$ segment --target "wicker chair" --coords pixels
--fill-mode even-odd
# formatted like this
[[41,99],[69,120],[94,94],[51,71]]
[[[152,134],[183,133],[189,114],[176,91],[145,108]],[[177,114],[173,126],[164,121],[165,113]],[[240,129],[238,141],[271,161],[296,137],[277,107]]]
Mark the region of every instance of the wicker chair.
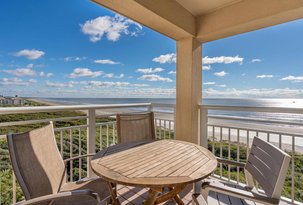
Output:
[[118,143],[125,143],[133,141],[146,140],[150,139],[151,140],[155,139],[154,113],[153,112],[149,112],[147,113],[125,114],[119,114],[116,116],[117,122],[117,127]]
[[[21,205],[33,204],[46,205],[50,204],[55,205],[65,205],[69,204],[78,205],[92,205],[106,200],[110,195],[105,182],[101,178],[90,179],[86,179],[76,182],[67,183],[65,174],[67,162],[71,160],[71,159],[64,160],[61,158],[55,139],[52,122],[49,125],[26,133],[9,135],[7,137],[11,161],[14,172],[24,194],[26,200],[18,203]],[[84,157],[93,156],[91,155],[85,155],[73,158],[73,160]]]
[[[235,161],[218,158],[218,162],[225,164],[228,164],[244,168],[246,179],[246,186],[237,185],[238,189],[231,184],[226,183],[224,184],[215,179],[206,180],[202,185],[202,191],[203,201],[200,194],[193,194],[193,201],[197,204],[201,204],[197,201],[201,201],[204,205],[204,200],[207,201],[209,191],[212,191],[246,200],[253,201],[264,204],[279,204],[281,193],[283,186],[290,161],[290,156],[286,153],[267,142],[257,137],[255,137],[253,141],[251,151],[249,155],[247,163],[235,162]],[[264,194],[256,190],[255,180],[264,191]]]

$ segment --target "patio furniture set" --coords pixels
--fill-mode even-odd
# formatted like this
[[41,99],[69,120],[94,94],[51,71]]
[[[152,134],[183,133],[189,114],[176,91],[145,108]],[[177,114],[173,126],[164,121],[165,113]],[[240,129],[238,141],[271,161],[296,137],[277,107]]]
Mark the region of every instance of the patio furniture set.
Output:
[[[23,205],[36,204],[58,205],[73,204],[108,204],[119,205],[120,203],[117,193],[117,184],[121,185],[149,188],[148,197],[143,203],[147,205],[163,203],[172,199],[178,204],[184,204],[179,194],[188,184],[203,184],[192,196],[193,204],[207,205],[208,192],[212,191],[264,204],[279,204],[281,193],[291,157],[281,150],[257,137],[254,138],[246,164],[241,162],[218,158],[205,148],[192,143],[176,140],[155,140],[154,114],[152,113],[121,114],[116,116],[117,124],[118,144],[109,147],[98,152],[63,160],[57,147],[52,123],[44,127],[20,134],[7,135],[10,156],[14,172],[23,192],[25,200],[17,204]],[[241,189],[225,186],[211,176],[219,163],[228,164],[245,169],[246,185]],[[66,170],[68,161],[88,157],[96,177],[92,178],[86,178],[76,182],[67,182]]]

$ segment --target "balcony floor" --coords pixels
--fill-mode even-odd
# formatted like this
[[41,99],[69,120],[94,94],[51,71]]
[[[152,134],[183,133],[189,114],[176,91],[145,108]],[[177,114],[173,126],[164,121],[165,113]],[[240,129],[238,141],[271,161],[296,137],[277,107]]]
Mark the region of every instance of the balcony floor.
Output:
[[[144,200],[146,200],[146,199],[148,195],[148,189],[127,186],[118,185],[117,190],[119,198],[121,205],[142,205]],[[213,205],[261,205],[260,203],[256,203],[251,201],[238,199],[234,197],[230,197],[226,195],[222,194],[218,194],[214,192],[210,192],[208,199],[208,204]],[[191,203],[192,201],[191,196],[193,192],[192,188],[193,186],[192,185],[188,185],[180,194],[180,196],[185,204],[193,204]],[[174,200],[171,200],[161,204],[170,205],[174,205],[176,204]],[[280,205],[286,205],[289,204],[283,201],[280,201]]]

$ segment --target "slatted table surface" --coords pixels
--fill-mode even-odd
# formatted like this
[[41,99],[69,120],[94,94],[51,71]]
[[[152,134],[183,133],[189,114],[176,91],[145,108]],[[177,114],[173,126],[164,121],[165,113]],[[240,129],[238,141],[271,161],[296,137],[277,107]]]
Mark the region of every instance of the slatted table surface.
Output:
[[91,166],[95,173],[110,182],[125,185],[146,187],[158,190],[162,187],[169,186],[179,187],[180,192],[185,185],[202,179],[208,176],[214,171],[217,166],[217,161],[214,155],[206,149],[200,146],[190,143],[174,140],[160,140],[158,141],[142,141],[123,144],[113,146],[99,152],[94,156],[91,162]]

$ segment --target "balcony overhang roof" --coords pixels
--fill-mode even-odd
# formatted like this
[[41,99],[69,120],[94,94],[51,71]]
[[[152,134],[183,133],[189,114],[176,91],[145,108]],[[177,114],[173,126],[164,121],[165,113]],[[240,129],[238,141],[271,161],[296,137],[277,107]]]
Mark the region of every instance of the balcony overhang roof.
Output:
[[189,37],[194,37],[202,42],[206,42],[251,31],[263,28],[298,19],[303,18],[303,0],[91,0],[97,3],[146,26],[171,38],[177,40]]

